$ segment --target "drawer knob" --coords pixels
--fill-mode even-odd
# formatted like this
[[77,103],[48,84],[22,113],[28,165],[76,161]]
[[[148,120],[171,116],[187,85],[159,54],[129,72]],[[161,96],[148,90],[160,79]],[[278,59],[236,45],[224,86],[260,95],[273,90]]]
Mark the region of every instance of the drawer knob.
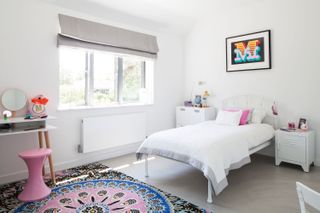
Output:
[[180,108],[180,111],[185,111],[185,108]]
[[199,113],[201,111],[199,110],[194,110],[194,112]]

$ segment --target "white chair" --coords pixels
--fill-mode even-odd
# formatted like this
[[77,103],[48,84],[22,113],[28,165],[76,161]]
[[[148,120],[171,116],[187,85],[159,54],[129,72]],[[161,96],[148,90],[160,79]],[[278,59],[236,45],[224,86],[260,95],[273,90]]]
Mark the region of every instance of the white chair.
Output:
[[307,213],[305,206],[305,202],[306,203],[311,206],[315,209],[319,211],[320,211],[320,193],[317,192],[299,182],[296,182],[296,187],[300,205],[301,213]]

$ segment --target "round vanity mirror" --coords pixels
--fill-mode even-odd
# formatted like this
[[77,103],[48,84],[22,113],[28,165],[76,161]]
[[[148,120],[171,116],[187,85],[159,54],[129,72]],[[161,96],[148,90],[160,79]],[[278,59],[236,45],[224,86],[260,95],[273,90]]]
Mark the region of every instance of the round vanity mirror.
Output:
[[18,89],[7,89],[3,94],[1,100],[3,107],[11,111],[17,111],[21,109],[26,105],[27,99],[27,98],[24,92]]

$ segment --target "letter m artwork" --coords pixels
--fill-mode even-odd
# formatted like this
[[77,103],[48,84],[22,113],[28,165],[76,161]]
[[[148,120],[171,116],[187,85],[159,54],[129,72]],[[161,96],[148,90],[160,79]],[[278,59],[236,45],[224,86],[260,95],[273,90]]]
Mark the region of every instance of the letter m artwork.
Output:
[[231,47],[232,49],[232,64],[242,64],[246,63],[263,62],[264,60],[264,39],[262,38],[255,38],[255,39],[240,41],[234,42]]

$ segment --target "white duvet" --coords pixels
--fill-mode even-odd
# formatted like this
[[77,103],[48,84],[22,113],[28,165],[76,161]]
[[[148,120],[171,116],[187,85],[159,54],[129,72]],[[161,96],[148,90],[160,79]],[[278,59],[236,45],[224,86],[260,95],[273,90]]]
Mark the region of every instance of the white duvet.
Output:
[[253,124],[238,126],[228,126],[215,124],[215,121],[207,121],[202,123],[158,132],[153,134],[146,139],[137,151],[138,158],[141,158],[143,154],[152,154],[170,158],[187,163],[201,170],[204,174],[211,182],[216,194],[218,194],[228,185],[226,177],[229,170],[238,168],[250,162],[249,149],[259,145],[271,139],[274,135],[274,131],[273,127],[267,124]]

